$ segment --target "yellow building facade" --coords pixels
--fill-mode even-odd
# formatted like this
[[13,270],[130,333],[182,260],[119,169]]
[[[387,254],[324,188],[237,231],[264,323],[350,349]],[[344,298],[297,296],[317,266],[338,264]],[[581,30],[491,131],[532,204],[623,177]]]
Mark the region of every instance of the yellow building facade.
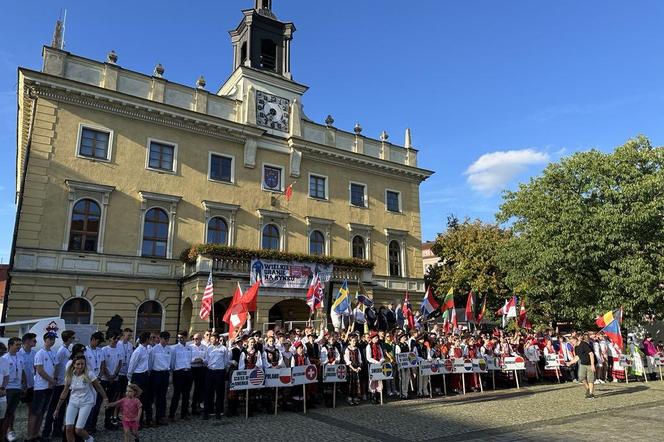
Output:
[[[215,299],[214,326],[222,329],[221,318],[238,283],[245,289],[249,285],[251,252],[268,249],[297,254],[299,261],[313,263],[337,257],[326,288],[327,307],[344,279],[353,293],[360,284],[378,303],[400,301],[407,290],[416,298],[423,294],[419,184],[433,173],[417,166],[417,154],[407,133],[404,147],[390,143],[385,132],[378,140],[365,137],[359,125],[350,133],[336,128],[331,116],[322,125],[309,120],[301,109],[307,87],[294,81],[290,69],[290,44],[295,27],[276,18],[269,2],[257,2],[255,7],[244,11],[240,25],[231,33],[236,68],[216,94],[207,90],[202,76],[193,88],[168,81],[160,64],[150,76],[121,68],[113,51],[103,63],[60,50],[57,43],[43,49],[42,71],[19,68],[17,172],[18,214],[10,267],[10,286],[2,318],[8,321],[60,315],[70,324],[93,324],[102,328],[115,315],[136,332],[179,329],[200,330],[210,326],[197,315],[209,274],[213,275]],[[304,288],[261,288],[253,328],[269,327],[273,323],[308,320]],[[181,260],[182,251],[207,242],[228,246]]]

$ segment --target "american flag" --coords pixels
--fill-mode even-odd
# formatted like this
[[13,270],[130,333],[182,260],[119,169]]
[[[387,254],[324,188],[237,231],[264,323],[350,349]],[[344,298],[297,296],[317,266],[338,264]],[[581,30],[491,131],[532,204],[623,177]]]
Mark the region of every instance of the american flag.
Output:
[[213,290],[213,280],[212,273],[211,271],[204,292],[201,302],[200,313],[199,315],[202,320],[206,320],[209,316],[211,311],[214,294]]

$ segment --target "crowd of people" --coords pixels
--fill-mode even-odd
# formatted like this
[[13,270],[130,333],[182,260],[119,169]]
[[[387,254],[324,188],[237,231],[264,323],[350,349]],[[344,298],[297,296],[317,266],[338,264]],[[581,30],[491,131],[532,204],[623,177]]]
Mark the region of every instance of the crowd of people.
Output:
[[[169,332],[142,333],[135,342],[132,330],[93,333],[87,346],[76,342],[75,332],[68,330],[61,332],[62,345],[55,352],[56,333],[43,335],[43,348],[35,352],[36,336],[32,333],[10,339],[7,349],[0,343],[0,373],[2,380],[0,391],[0,430],[9,442],[17,439],[14,418],[20,402],[28,405],[27,441],[59,439],[93,441],[101,413],[105,431],[123,430],[125,441],[138,440],[139,428],[162,425],[199,416],[205,420],[237,415],[242,400],[249,401],[251,412],[270,412],[276,408],[287,411],[301,411],[305,397],[309,407],[331,406],[336,394],[351,407],[369,401],[376,404],[383,400],[406,400],[410,398],[477,391],[494,383],[513,387],[515,376],[532,383],[550,380],[557,382],[585,382],[587,398],[593,399],[594,384],[624,381],[630,374],[629,369],[619,363],[623,352],[642,360],[645,374],[655,380],[658,375],[654,356],[664,354],[662,342],[655,343],[648,335],[640,344],[631,339],[623,350],[600,332],[574,333],[564,336],[547,330],[537,333],[525,330],[509,333],[497,328],[490,332],[480,329],[451,330],[439,324],[408,330],[402,327],[377,327],[358,321],[341,330],[330,331],[325,327],[307,326],[288,330],[277,327],[266,332],[248,331],[229,341],[226,335],[210,330],[190,335],[185,331],[178,333],[173,343]],[[523,372],[500,370],[490,374],[472,373],[422,377],[417,369],[397,367],[398,354],[413,353],[418,361],[438,359],[488,357],[499,361],[507,357],[523,356],[526,366]],[[233,371],[238,369],[295,367],[310,364],[318,366],[319,382],[300,388],[266,389],[252,390],[248,399],[245,392],[232,391],[227,387]],[[347,381],[343,383],[322,383],[322,367],[328,364],[344,364],[347,368]],[[394,363],[394,376],[389,381],[370,381],[368,370],[369,364]],[[548,355],[555,355],[560,367],[553,368],[546,363]]]

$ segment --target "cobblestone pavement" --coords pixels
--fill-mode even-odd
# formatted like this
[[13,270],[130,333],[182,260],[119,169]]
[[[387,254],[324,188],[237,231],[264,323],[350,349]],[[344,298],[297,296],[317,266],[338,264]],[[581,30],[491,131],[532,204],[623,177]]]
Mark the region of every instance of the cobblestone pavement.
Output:
[[[473,441],[486,440],[495,441],[644,440],[658,440],[664,428],[664,382],[657,381],[648,383],[610,384],[596,386],[596,400],[585,400],[582,387],[577,384],[545,385],[493,392],[477,393],[453,397],[390,402],[382,406],[366,405],[348,408],[341,400],[337,409],[319,407],[306,413],[282,413],[277,416],[258,414],[247,421],[242,417],[205,421],[200,420],[182,421],[162,427],[141,430],[141,441],[213,441],[230,440],[255,441],[295,439],[305,441],[435,441],[440,440]],[[99,432],[96,440],[101,442],[122,440],[121,432]],[[25,421],[17,423],[19,428],[24,428]]]

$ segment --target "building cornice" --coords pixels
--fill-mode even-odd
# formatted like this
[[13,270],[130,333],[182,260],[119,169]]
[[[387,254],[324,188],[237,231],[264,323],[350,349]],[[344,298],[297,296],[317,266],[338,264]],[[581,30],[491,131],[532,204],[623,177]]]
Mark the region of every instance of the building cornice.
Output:
[[372,168],[372,172],[381,174],[385,176],[394,178],[395,174],[409,180],[414,180],[421,182],[432,176],[434,172],[429,170],[409,166],[401,165],[388,161],[355,152],[350,152],[327,146],[297,137],[292,137],[287,141],[292,148],[302,150],[303,152],[316,155],[316,161],[322,161],[341,166],[355,168],[366,172],[367,166]]
[[24,76],[26,86],[31,86],[38,96],[58,101],[116,114],[135,119],[176,128],[233,142],[244,143],[247,138],[256,138],[262,136],[265,131],[259,128],[205,115],[177,107],[78,82],[26,69],[20,67],[19,72]]

